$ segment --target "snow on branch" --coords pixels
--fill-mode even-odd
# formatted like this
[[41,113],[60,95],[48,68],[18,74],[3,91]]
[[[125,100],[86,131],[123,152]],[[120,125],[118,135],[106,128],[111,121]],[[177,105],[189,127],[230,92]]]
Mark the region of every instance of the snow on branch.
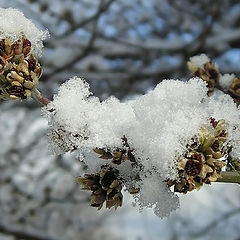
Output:
[[[79,182],[83,185],[84,189],[92,191],[91,205],[100,208],[106,200],[107,207],[121,206],[121,199],[120,190],[124,186],[130,193],[134,193],[141,207],[154,207],[156,214],[161,217],[167,216],[170,212],[178,207],[178,197],[173,192],[179,192],[186,193],[194,189],[199,189],[204,183],[209,184],[219,178],[221,170],[226,164],[225,162],[230,144],[232,153],[238,154],[239,132],[239,110],[229,95],[223,94],[217,97],[209,98],[207,94],[208,90],[204,81],[198,77],[185,82],[174,80],[166,80],[162,82],[152,91],[134,100],[123,103],[113,97],[102,102],[91,93],[88,85],[83,79],[74,77],[62,85],[53,101],[43,108],[43,112],[49,121],[50,129],[48,134],[51,147],[56,154],[78,150],[91,173],[79,178]],[[170,186],[175,186],[171,192]]]

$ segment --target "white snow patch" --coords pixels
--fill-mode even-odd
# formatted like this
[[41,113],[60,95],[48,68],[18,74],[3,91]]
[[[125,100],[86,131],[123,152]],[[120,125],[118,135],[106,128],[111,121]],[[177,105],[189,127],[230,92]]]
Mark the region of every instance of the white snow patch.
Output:
[[233,74],[223,74],[225,75],[220,74],[219,81],[220,86],[225,90],[227,91],[229,88],[232,82],[235,77],[235,75]]
[[37,28],[33,23],[33,22],[25,17],[23,13],[16,9],[12,8],[0,8],[0,39],[8,38],[9,39],[13,42],[17,41],[23,34],[25,35],[27,39],[31,41],[33,48],[34,53],[38,56],[41,56],[43,44],[42,41],[49,35],[47,29],[46,31],[42,31],[38,29]]
[[210,62],[210,61],[209,57],[205,54],[199,54],[201,55],[194,56],[190,58],[190,62],[194,65],[200,68],[204,68],[204,64],[208,63],[206,62]]
[[169,189],[163,181],[164,180],[160,178],[156,175],[146,175],[145,178],[144,177],[140,186],[140,192],[138,196],[136,201],[139,202],[140,208],[140,209],[147,208],[153,208],[155,215],[156,215],[161,218],[167,217],[172,211],[176,210],[179,206],[179,200],[176,194],[175,194],[169,190]]

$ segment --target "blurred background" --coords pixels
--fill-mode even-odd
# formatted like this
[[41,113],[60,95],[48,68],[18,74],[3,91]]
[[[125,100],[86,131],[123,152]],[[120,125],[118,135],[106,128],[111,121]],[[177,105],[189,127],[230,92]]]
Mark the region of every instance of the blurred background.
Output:
[[[51,37],[45,41],[45,46],[41,60],[44,70],[39,89],[50,98],[56,93],[60,84],[75,75],[86,78],[94,94],[103,100],[113,95],[124,101],[147,92],[164,79],[186,79],[190,76],[185,64],[190,56],[205,53],[217,63],[222,73],[240,73],[240,1],[230,0],[118,0],[0,0],[0,7],[14,7],[19,9],[41,29],[48,29]],[[114,240],[184,240],[199,239],[240,240],[240,187],[236,185],[216,183],[209,187],[205,187],[199,192],[194,192],[181,197],[181,208],[166,219],[162,220],[156,217],[151,210],[143,210],[141,214],[136,206],[131,203],[135,201],[126,194],[124,205],[121,209],[96,211],[88,206],[89,194],[81,191],[74,179],[82,172],[81,165],[76,155],[53,156],[49,151],[46,137],[47,121],[43,119],[38,105],[31,100],[27,102],[0,102],[0,240]]]

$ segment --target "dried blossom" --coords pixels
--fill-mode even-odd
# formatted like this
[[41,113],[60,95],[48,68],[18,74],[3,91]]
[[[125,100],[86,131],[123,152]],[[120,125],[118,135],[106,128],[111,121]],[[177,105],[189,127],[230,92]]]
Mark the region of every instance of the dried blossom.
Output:
[[210,118],[210,123],[212,124],[212,128],[202,128],[198,139],[198,143],[190,145],[188,152],[178,161],[178,167],[179,179],[174,181],[168,181],[169,187],[174,185],[174,191],[177,192],[186,193],[195,189],[200,189],[203,183],[208,184],[217,180],[220,176],[221,169],[226,165],[223,161],[219,160],[226,154],[227,150],[224,146],[224,142],[226,141],[227,134],[224,128],[224,120],[217,121],[213,118]]
[[90,199],[90,206],[99,208],[98,209],[98,210],[102,208],[102,207],[105,201],[106,203],[106,208],[116,207],[114,208],[117,209],[117,207],[122,206],[123,196],[121,192],[122,188],[122,184],[119,178],[119,171],[109,166],[105,165],[103,166],[102,166],[98,174],[86,174],[82,177],[78,177],[77,181],[78,181],[79,184],[83,186],[82,190],[88,190],[92,191],[92,193]]
[[99,158],[107,160],[112,160],[112,163],[117,164],[119,165],[127,160],[128,160],[132,162],[136,162],[135,157],[133,153],[133,149],[131,149],[127,141],[127,138],[124,136],[122,139],[123,146],[122,148],[118,148],[114,150],[108,149],[99,148],[95,148],[94,151],[95,152],[100,155]]
[[238,103],[239,103],[240,93],[240,79],[236,77],[234,78],[233,79],[231,85],[229,87],[229,93],[237,102]]

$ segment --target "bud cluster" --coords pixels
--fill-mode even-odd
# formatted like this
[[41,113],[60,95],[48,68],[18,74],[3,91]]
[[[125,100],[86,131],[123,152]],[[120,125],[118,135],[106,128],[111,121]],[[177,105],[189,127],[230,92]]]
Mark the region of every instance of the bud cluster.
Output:
[[230,95],[239,106],[240,100],[240,79],[233,74],[226,74],[222,75],[219,71],[217,66],[204,54],[200,54],[202,55],[191,57],[187,64],[188,68],[193,75],[193,76],[201,78],[201,79],[207,83],[208,90],[208,94],[210,97],[213,93],[215,88],[217,88],[226,93]]
[[6,38],[0,40],[0,99],[8,100],[11,99],[26,99],[30,97],[32,89],[36,87],[40,78],[42,73],[42,69],[38,61],[34,56],[32,52],[32,45],[30,41],[23,35],[17,42],[12,42]]
[[[240,91],[240,79],[236,77],[234,77],[230,86],[229,87],[229,93],[235,100],[236,98],[236,101],[239,105]],[[237,100],[238,98],[238,102]]]
[[[83,190],[91,190],[92,194],[90,200],[90,206],[96,207],[101,210],[104,202],[106,201],[106,208],[110,208],[113,206],[116,208],[123,205],[122,204],[123,197],[121,193],[122,187],[124,185],[127,191],[131,194],[135,194],[139,193],[139,188],[136,188],[134,182],[130,179],[124,179],[119,176],[119,172],[117,169],[118,165],[123,164],[127,161],[131,162],[132,169],[136,164],[136,160],[133,151],[129,145],[126,137],[124,135],[122,138],[122,148],[118,148],[113,150],[110,148],[105,149],[103,148],[96,148],[92,150],[98,154],[100,159],[107,160],[112,160],[111,163],[116,166],[116,167],[112,167],[108,165],[102,165],[99,174],[85,174],[84,177],[78,177],[77,182],[83,186]],[[133,178],[139,180],[138,174]]]
[[94,151],[95,152],[101,156],[98,158],[103,159],[112,160],[112,163],[117,164],[119,165],[127,160],[131,161],[132,162],[136,162],[135,157],[133,153],[133,151],[130,147],[127,141],[127,138],[125,137],[122,138],[123,146],[122,148],[118,148],[114,150],[108,149],[99,148],[95,148]]
[[216,85],[217,85],[219,78],[219,71],[215,65],[210,61],[205,63],[203,66],[203,68],[201,68],[195,65],[190,61],[186,64],[193,75],[200,78],[207,83],[208,91],[208,95],[212,95],[213,92]]
[[200,135],[197,140],[194,140],[192,144],[188,146],[188,150],[183,157],[180,158],[178,162],[178,168],[179,178],[174,181],[169,180],[168,183],[169,187],[174,186],[174,192],[186,193],[195,189],[200,189],[203,184],[210,184],[215,181],[220,177],[220,173],[225,164],[221,159],[224,158],[227,153],[227,147],[223,146],[226,140],[227,134],[224,128],[224,120],[216,121],[212,117],[211,119],[212,127],[202,128],[200,132]]
[[105,202],[106,202],[106,208],[116,207],[114,208],[117,209],[117,207],[122,206],[122,203],[123,197],[121,192],[122,188],[122,184],[120,179],[119,178],[119,171],[109,166],[105,165],[103,165],[100,170],[98,174],[86,174],[82,177],[78,177],[77,182],[83,186],[82,190],[88,190],[92,191],[92,193],[90,199],[90,206],[95,207],[97,207],[99,211],[100,210]]

